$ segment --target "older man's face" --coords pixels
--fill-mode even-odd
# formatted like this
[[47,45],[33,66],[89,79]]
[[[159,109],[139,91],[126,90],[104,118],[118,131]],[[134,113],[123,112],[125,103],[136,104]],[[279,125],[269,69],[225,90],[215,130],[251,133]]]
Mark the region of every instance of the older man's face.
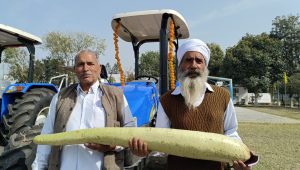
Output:
[[88,88],[97,81],[101,71],[100,65],[98,63],[96,56],[92,53],[86,52],[84,52],[80,54],[75,64],[75,68],[76,76],[78,77],[80,84],[84,89]]
[[185,75],[191,78],[194,78],[198,76],[203,72],[206,67],[205,60],[204,56],[199,52],[193,51],[189,51],[184,54],[184,55],[180,65],[180,69],[182,72],[186,72],[187,70],[187,75]]
[[182,94],[185,100],[186,105],[191,109],[196,107],[195,103],[199,98],[199,96],[202,96],[205,92],[206,87],[205,84],[207,80],[208,72],[205,62],[204,56],[201,53],[192,51],[190,52],[186,52],[181,62],[180,67],[178,71],[178,79],[180,83],[181,94]]

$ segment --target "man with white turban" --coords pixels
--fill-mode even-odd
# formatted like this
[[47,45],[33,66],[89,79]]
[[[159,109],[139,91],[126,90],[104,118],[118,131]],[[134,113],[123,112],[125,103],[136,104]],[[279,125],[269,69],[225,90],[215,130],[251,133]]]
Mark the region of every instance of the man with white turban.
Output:
[[[178,81],[181,83],[174,90],[162,95],[160,99],[161,103],[159,106],[157,118],[156,127],[182,129],[215,133],[223,134],[238,140],[241,140],[237,132],[237,121],[234,107],[228,91],[226,89],[213,85],[209,85],[207,82],[208,72],[208,66],[210,58],[210,50],[204,42],[198,39],[190,39],[180,46],[177,53],[178,65]],[[192,159],[169,155],[167,168],[171,170],[176,169],[184,170],[185,169],[193,170],[194,169],[217,170],[226,168],[226,164],[221,162],[202,160]],[[136,155],[143,156],[148,154],[148,149],[147,144],[140,139],[133,138],[129,143],[130,147]],[[234,169],[251,169],[251,167],[239,160],[233,162]]]

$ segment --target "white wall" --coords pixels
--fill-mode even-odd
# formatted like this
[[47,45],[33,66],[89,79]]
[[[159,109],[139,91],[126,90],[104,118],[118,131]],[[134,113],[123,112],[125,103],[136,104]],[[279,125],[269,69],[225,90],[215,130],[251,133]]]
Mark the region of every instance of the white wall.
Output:
[[[234,104],[245,104],[245,105],[249,104],[253,104],[255,102],[254,97],[254,93],[248,93],[248,89],[247,89],[243,87],[234,87]],[[271,104],[271,94],[269,93],[259,93],[258,102],[260,104]]]
[[[260,104],[271,104],[271,94],[269,93],[259,93],[258,102]],[[255,100],[255,94],[253,93],[248,93],[249,99],[249,103],[254,104]]]

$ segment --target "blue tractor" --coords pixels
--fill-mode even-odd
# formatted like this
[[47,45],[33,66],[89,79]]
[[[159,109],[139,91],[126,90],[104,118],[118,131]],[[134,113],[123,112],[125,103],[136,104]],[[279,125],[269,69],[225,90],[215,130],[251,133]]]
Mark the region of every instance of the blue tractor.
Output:
[[[2,91],[1,102],[0,131],[0,169],[27,169],[35,155],[33,151],[35,148],[31,141],[32,137],[39,133],[43,124],[43,119],[47,116],[48,110],[52,97],[58,90],[57,86],[47,83],[33,83],[34,64],[35,56],[35,45],[41,44],[41,39],[40,38],[28,33],[12,27],[0,24],[0,57],[5,48],[26,47],[29,53],[29,65],[28,80],[23,83],[19,83],[11,84]],[[34,133],[26,134],[29,131]]]

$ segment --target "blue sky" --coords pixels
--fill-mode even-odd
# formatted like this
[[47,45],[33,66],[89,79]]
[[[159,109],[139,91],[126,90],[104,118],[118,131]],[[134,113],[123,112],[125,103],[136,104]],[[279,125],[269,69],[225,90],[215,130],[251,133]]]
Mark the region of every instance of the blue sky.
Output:
[[[50,0],[2,0],[0,14],[0,23],[18,28],[43,38],[49,31],[72,32],[85,32],[106,40],[107,47],[104,56],[101,56],[100,61],[104,64],[108,62],[114,64],[113,32],[111,28],[111,20],[114,14],[120,13],[145,10],[162,9],[172,9],[182,14],[188,24],[191,38],[199,38],[208,43],[216,43],[220,45],[223,50],[236,44],[246,33],[255,34],[259,34],[263,32],[270,32],[272,25],[272,21],[276,16],[289,15],[299,15],[300,11],[300,0],[200,0],[128,0],[111,0],[107,1],[93,0]],[[120,42],[120,51],[121,61],[125,70],[133,70],[134,64],[133,51],[130,43],[126,43]],[[158,50],[158,44],[156,45],[147,45],[142,48],[140,52],[151,50]],[[39,48],[37,50],[37,56],[41,58],[45,57],[48,53]]]

